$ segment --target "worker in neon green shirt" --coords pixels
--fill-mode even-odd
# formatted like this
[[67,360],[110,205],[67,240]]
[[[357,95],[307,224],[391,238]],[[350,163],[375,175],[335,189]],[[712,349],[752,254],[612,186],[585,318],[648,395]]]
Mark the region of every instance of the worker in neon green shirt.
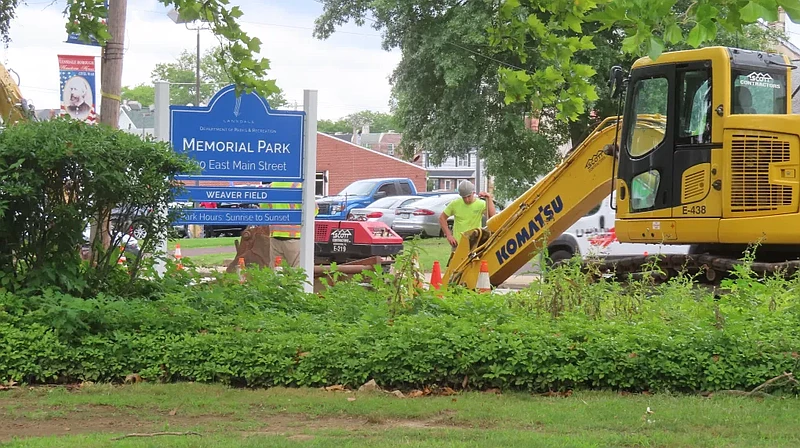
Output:
[[[275,257],[280,256],[290,267],[299,267],[301,247],[300,243],[301,229],[301,225],[283,225],[269,224],[270,246],[270,265],[274,268]],[[260,205],[261,208],[273,210],[300,209],[302,204],[294,203],[266,203]],[[302,188],[302,182],[271,182],[270,188]],[[317,205],[315,215],[318,214],[319,209]]]
[[[469,181],[462,181],[458,187],[458,192],[461,197],[451,201],[440,215],[439,219],[440,225],[447,239],[451,246],[451,257],[457,246],[463,232],[473,229],[482,227],[482,218],[485,213],[488,219],[495,215],[496,211],[492,195],[486,192],[482,192],[476,196],[474,185]],[[450,216],[454,216],[453,230],[451,232],[446,222]],[[447,263],[449,266],[450,259]]]

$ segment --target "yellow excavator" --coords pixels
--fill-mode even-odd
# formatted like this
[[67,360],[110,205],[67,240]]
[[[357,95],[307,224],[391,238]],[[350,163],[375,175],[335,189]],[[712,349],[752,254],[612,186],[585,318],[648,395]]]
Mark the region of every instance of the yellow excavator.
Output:
[[34,108],[23,96],[19,88],[18,84],[14,81],[9,71],[0,63],[0,119],[2,119],[2,126],[7,126],[22,121],[30,121],[35,119],[35,112]]
[[[482,262],[487,261],[491,286],[498,286],[522,268],[545,246],[612,193],[616,213],[615,232],[619,242],[690,245],[688,255],[666,255],[655,261],[667,269],[694,268],[704,271],[708,281],[718,279],[738,263],[748,246],[757,242],[755,270],[766,272],[784,269],[793,273],[800,265],[800,116],[791,114],[791,70],[795,68],[784,55],[724,47],[712,47],[664,53],[654,61],[647,57],[637,60],[628,73],[614,66],[609,81],[613,97],[619,101],[620,115],[606,119],[578,146],[557,167],[506,208],[488,220],[486,226],[464,233],[442,279],[444,283],[476,288]],[[639,269],[648,259],[644,256],[616,262],[621,272]]]

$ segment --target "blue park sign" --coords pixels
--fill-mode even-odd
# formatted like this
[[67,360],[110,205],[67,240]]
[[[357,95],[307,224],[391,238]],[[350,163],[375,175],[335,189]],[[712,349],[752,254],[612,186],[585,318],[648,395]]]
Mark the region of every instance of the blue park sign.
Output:
[[[255,93],[242,93],[237,98],[233,84],[218,91],[205,107],[187,106],[170,106],[170,138],[174,151],[188,155],[200,165],[201,173],[196,175],[178,175],[176,179],[186,181],[244,181],[267,182],[276,181],[303,182],[304,138],[305,112],[276,110],[271,109],[266,99]],[[175,224],[243,224],[248,225],[299,224],[303,221],[300,209],[195,209],[176,209],[179,216]],[[197,187],[185,186],[186,191],[178,194],[176,200],[195,202],[277,203],[302,203],[302,189],[243,187]]]
[[247,94],[243,93],[237,98],[232,84],[216,93],[205,107],[179,106],[170,106],[170,139],[176,152],[186,153],[200,164],[203,174],[177,177],[183,180],[291,181],[302,181],[304,111],[276,111],[271,109],[264,98],[254,93]]

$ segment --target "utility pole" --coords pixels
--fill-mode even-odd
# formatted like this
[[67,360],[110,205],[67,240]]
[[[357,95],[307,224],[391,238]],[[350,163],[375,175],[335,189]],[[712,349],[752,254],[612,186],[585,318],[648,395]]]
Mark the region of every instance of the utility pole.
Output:
[[[102,98],[99,123],[107,125],[114,129],[118,129],[121,100],[121,83],[123,64],[125,27],[126,21],[127,0],[111,0],[109,4],[107,27],[111,37],[102,49],[101,66],[101,79],[100,90]],[[100,223],[102,247],[109,248],[111,242],[110,223],[106,218]]]
[[101,66],[101,93],[102,97],[100,118],[99,122],[118,129],[119,113],[121,101],[121,82],[123,66],[125,28],[126,20],[127,0],[114,0],[109,2],[107,25],[111,39],[107,41],[102,51]]

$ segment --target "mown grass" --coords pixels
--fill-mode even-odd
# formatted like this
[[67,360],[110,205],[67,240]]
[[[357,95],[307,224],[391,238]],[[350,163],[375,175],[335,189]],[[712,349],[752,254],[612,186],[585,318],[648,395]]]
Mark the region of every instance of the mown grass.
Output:
[[[798,446],[800,435],[793,422],[800,411],[800,399],[763,399],[723,396],[624,395],[608,392],[577,392],[565,398],[518,393],[502,394],[465,392],[452,396],[401,398],[377,392],[330,392],[309,388],[233,389],[218,385],[183,384],[141,384],[126,386],[92,385],[70,393],[63,388],[22,389],[0,394],[0,410],[3,420],[15,424],[34,423],[40,436],[16,441],[7,446],[18,447],[124,446],[295,446],[301,443],[313,446],[387,446],[403,445],[442,447],[469,446],[563,446],[586,447],[613,446],[683,446],[690,447],[747,446]],[[49,427],[53,434],[63,434],[65,424],[79,429],[80,422],[100,414],[118,418],[121,423],[117,428],[59,437],[47,437]],[[110,441],[127,433],[150,431],[197,431],[201,436],[168,436]],[[139,430],[131,426],[137,421],[143,425]]]
[[220,248],[224,247],[234,249],[234,241],[240,239],[240,237],[217,237],[215,238],[189,238],[173,240],[168,241],[168,249],[171,253],[175,250],[176,244],[180,244],[182,250],[185,249],[210,248]]
[[[170,254],[174,253],[176,243],[180,243],[182,251],[194,249],[217,248],[230,250],[218,253],[188,256],[184,253],[184,258],[191,259],[196,266],[211,267],[223,266],[226,260],[232,260],[236,255],[234,243],[235,237],[220,237],[213,238],[183,239],[169,242],[168,249]],[[429,273],[432,269],[435,261],[439,261],[443,271],[450,255],[450,246],[445,238],[419,239],[418,246],[420,250],[419,259],[421,268]],[[410,242],[405,242],[404,247],[408,246]]]

